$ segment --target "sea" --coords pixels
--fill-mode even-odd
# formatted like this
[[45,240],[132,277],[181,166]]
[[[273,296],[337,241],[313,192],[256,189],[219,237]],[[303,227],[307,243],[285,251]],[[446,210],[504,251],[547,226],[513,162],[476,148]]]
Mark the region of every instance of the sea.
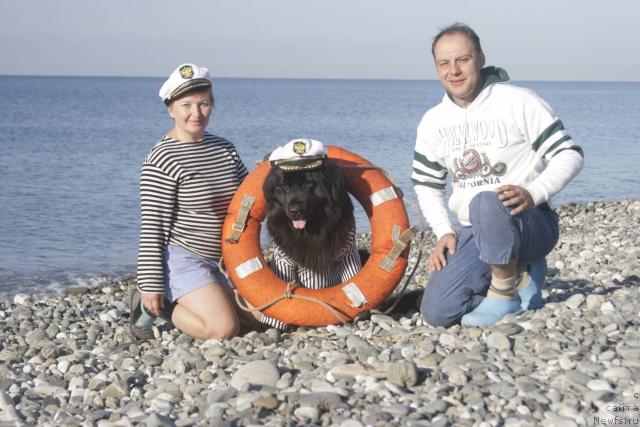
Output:
[[[94,286],[135,273],[139,228],[138,174],[147,151],[173,125],[157,93],[163,78],[56,77],[0,76],[0,295],[57,293],[71,286]],[[233,141],[249,170],[275,147],[295,138],[312,138],[353,151],[388,171],[408,199],[415,199],[410,178],[416,127],[424,112],[441,100],[443,92],[438,81],[267,79],[214,79],[215,107],[208,131]],[[552,201],[555,206],[570,202],[610,201],[640,197],[640,82],[559,82],[515,81],[519,85],[533,89],[550,103],[572,136],[585,149],[585,166],[581,174]],[[361,207],[357,212],[358,231],[368,231],[369,224]],[[419,226],[419,213],[409,209],[412,222]]]

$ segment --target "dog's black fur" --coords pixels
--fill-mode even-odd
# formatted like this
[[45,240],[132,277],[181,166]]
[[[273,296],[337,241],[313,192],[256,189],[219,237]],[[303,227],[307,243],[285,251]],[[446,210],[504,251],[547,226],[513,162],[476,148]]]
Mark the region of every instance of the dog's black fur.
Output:
[[[272,166],[263,186],[267,210],[267,228],[275,243],[294,261],[300,265],[315,271],[324,271],[336,260],[336,256],[343,250],[355,225],[352,202],[347,191],[344,177],[332,160],[325,159],[321,168],[311,170],[287,171]],[[294,227],[294,220],[299,226],[302,220],[307,221],[303,228]]]

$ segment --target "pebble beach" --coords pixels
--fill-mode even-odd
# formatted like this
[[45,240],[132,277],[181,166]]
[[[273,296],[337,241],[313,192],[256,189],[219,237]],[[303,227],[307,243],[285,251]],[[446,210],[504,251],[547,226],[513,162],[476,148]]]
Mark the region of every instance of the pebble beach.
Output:
[[[435,237],[427,231],[412,243],[408,273],[421,251],[425,252],[399,305],[389,314],[375,313],[354,323],[312,329],[251,331],[227,341],[202,341],[185,336],[162,320],[157,323],[154,340],[136,343],[128,329],[128,297],[136,282],[132,277],[114,280],[97,288],[70,287],[64,294],[36,296],[20,294],[0,300],[0,426],[299,426],[539,426],[640,425],[640,199],[559,206],[561,233],[559,244],[547,258],[549,269],[543,294],[544,308],[505,318],[493,328],[450,327],[446,329],[424,325],[417,308],[428,274],[426,259]],[[369,235],[360,235],[359,245],[366,248]]]

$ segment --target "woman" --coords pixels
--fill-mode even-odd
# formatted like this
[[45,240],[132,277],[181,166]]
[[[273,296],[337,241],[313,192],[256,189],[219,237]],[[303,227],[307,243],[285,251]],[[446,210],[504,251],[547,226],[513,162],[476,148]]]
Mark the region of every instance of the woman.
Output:
[[233,304],[225,278],[218,270],[217,263],[221,255],[221,231],[228,204],[247,171],[232,143],[205,131],[214,105],[212,86],[207,69],[193,64],[183,64],[172,73],[160,89],[159,95],[167,106],[169,116],[174,120],[174,127],[155,145],[147,156],[142,167],[140,184],[141,198],[141,228],[137,275],[139,293],[134,291],[131,302],[131,330],[137,338],[146,339],[152,337],[152,324],[155,317],[167,312],[173,324],[184,333],[202,339],[227,339],[236,335],[240,327],[238,315]]

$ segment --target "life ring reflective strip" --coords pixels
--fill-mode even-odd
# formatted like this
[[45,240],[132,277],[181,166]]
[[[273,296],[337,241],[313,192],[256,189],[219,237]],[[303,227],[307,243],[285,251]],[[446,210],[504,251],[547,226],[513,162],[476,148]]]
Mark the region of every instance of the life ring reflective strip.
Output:
[[368,216],[372,232],[371,255],[360,271],[348,281],[326,289],[309,289],[297,286],[292,292],[290,286],[271,271],[262,254],[260,242],[261,223],[266,218],[266,206],[262,187],[270,168],[269,162],[263,161],[245,179],[238,189],[229,206],[222,232],[222,249],[224,264],[231,280],[242,297],[253,307],[264,306],[286,293],[308,297],[312,299],[285,298],[263,310],[264,314],[286,323],[302,326],[315,327],[338,323],[340,319],[324,307],[310,300],[316,299],[328,304],[348,319],[352,319],[360,313],[378,306],[395,288],[405,272],[408,262],[409,243],[415,231],[411,228],[402,198],[395,186],[381,171],[366,160],[344,149],[328,145],[328,157],[340,166],[345,178],[348,190],[360,203]]

